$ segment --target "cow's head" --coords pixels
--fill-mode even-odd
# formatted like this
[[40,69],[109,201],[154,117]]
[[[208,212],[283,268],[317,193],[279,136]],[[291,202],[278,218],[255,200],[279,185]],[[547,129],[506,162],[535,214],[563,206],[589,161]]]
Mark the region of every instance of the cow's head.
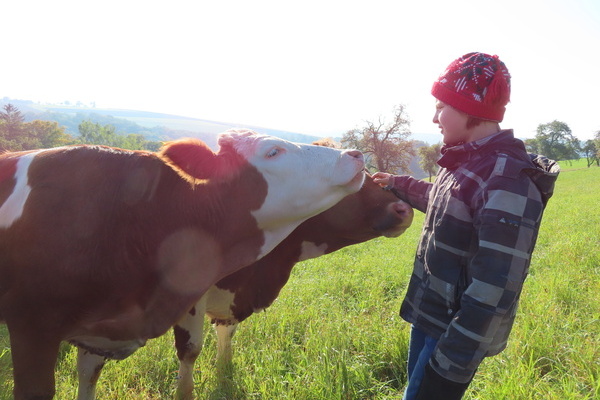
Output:
[[220,151],[216,154],[202,142],[195,140],[185,140],[168,143],[158,154],[185,179],[194,185],[202,184],[215,180],[225,182],[239,176],[240,172],[246,167],[254,168],[266,182],[267,190],[266,196],[258,208],[252,212],[260,228],[267,230],[277,230],[282,227],[287,227],[290,223],[306,219],[330,207],[347,195],[359,190],[364,180],[364,162],[362,154],[355,150],[340,150],[318,146],[292,143],[278,138],[258,134],[248,130],[229,130],[219,136]]
[[[299,217],[307,218],[330,207],[348,194],[356,192],[362,185],[364,178],[363,170],[364,164],[362,153],[351,150],[339,150],[310,145],[291,143],[274,137],[257,135],[246,131],[231,131],[220,137],[219,144],[224,147],[230,144],[262,173],[268,184],[269,191],[262,208],[253,213],[263,227],[269,227],[272,223],[278,224],[282,220],[293,220]],[[273,210],[281,214],[277,217]]]
[[319,225],[326,227],[337,235],[351,241],[360,242],[372,239],[379,236],[396,237],[402,234],[412,223],[414,212],[412,208],[389,191],[383,189],[371,179],[367,178],[360,191],[348,196],[333,207],[313,218]]
[[[340,243],[357,243],[372,239],[379,236],[396,237],[400,235],[411,225],[414,214],[413,209],[406,203],[395,196],[392,192],[384,190],[370,178],[367,173],[367,178],[359,191],[346,197],[333,207],[314,217],[310,221],[303,225],[305,234],[316,228],[323,232],[330,232],[332,238],[338,239]],[[330,139],[322,139],[312,143],[320,146],[337,147],[337,144]],[[331,244],[329,249],[336,248],[335,244]]]

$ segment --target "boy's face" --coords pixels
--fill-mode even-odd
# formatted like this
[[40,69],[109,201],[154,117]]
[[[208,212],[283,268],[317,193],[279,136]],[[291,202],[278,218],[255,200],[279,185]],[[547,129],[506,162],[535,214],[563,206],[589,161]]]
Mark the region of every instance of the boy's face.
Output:
[[433,123],[437,124],[441,130],[444,144],[452,146],[469,141],[469,131],[466,127],[469,116],[442,102],[436,99],[436,110],[433,119]]

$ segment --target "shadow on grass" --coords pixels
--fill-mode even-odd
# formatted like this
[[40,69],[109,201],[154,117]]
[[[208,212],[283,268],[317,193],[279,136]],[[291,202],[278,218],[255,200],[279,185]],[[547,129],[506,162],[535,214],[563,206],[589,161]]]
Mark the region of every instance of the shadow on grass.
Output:
[[224,399],[231,400],[241,400],[249,398],[247,392],[235,379],[235,366],[233,362],[229,362],[225,363],[217,363],[217,384],[214,390],[210,394],[208,400],[220,400]]

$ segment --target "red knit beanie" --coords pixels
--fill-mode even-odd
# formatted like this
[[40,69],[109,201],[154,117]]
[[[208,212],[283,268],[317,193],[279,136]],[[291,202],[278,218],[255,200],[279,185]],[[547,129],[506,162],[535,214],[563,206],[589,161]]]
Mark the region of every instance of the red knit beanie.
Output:
[[439,100],[471,116],[481,119],[502,122],[506,105],[510,99],[510,75],[505,65],[496,55],[492,56],[484,53],[473,52],[460,57],[449,65],[444,73],[434,82],[431,93]]

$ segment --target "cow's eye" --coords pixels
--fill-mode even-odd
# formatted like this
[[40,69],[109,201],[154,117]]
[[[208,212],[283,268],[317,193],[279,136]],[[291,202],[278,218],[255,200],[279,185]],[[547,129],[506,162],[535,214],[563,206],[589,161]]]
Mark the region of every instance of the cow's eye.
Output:
[[266,153],[266,157],[269,158],[275,157],[281,150],[280,148],[276,147],[275,147],[271,149]]

